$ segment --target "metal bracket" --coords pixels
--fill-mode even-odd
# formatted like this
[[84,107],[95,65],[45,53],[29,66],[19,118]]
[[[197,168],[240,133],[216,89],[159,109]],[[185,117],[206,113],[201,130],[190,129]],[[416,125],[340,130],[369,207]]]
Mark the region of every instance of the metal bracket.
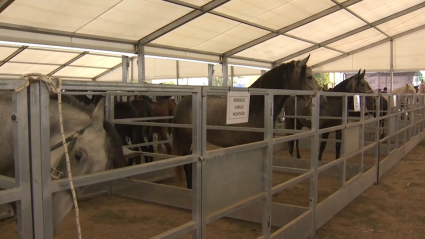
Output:
[[61,179],[64,174],[63,173],[63,172],[55,168],[53,169],[51,169],[51,177],[55,179]]

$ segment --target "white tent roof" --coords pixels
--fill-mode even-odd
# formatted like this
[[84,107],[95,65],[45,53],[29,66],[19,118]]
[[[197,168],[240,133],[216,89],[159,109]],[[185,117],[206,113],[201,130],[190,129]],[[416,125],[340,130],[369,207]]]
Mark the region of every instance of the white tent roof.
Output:
[[[145,55],[158,56],[218,63],[222,57],[227,57],[229,64],[266,68],[311,54],[309,63],[317,71],[356,71],[360,68],[370,71],[388,71],[390,67],[390,42],[393,42],[394,70],[419,70],[425,68],[425,47],[422,43],[425,39],[425,2],[421,0],[226,0],[102,0],[84,1],[62,0],[9,0],[0,2],[0,74],[13,76],[33,72],[85,80],[119,80],[121,76],[121,55],[135,56],[137,45],[145,45]],[[176,60],[146,58],[146,79],[174,78],[177,70],[180,77],[198,77],[207,75],[207,64],[191,62],[179,62],[178,70]],[[239,68],[236,74],[260,74],[260,69]],[[50,45],[69,48],[59,48],[53,49],[34,44]],[[132,68],[133,77],[137,78],[137,69]]]

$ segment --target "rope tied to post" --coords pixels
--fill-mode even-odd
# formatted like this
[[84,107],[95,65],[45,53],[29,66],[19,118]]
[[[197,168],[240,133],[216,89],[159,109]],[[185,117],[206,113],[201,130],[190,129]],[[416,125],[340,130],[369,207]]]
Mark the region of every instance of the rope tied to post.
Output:
[[[62,79],[54,77],[50,77],[39,73],[30,73],[23,76],[20,78],[26,81],[22,86],[14,90],[17,94],[18,93],[28,88],[32,83],[39,82],[43,82],[46,86],[50,95],[58,95],[58,106],[60,127],[60,131],[62,140],[62,144],[64,148],[64,156],[66,160],[66,165],[68,176],[68,178],[72,196],[75,212],[75,216],[78,234],[78,238],[82,239],[82,235],[81,230],[79,218],[79,210],[75,188],[73,182],[70,163],[66,137],[65,136],[63,125],[62,108]],[[58,176],[63,175],[62,172],[58,172],[54,170],[50,173],[53,178],[58,178]],[[70,142],[74,144],[77,136],[73,136],[74,140]],[[55,80],[57,83],[56,85]]]
[[29,87],[31,83],[36,82],[43,82],[46,86],[48,90],[51,95],[56,94],[58,94],[58,90],[54,81],[54,80],[58,80],[60,78],[53,77],[49,77],[45,75],[38,73],[29,73],[24,75],[19,79],[27,81],[22,86],[14,90],[17,94],[18,93],[25,89]]

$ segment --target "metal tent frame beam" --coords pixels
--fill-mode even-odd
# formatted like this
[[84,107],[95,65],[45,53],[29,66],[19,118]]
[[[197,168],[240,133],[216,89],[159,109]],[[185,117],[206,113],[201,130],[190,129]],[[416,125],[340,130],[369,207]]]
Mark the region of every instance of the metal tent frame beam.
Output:
[[64,68],[68,66],[82,57],[89,53],[90,52],[84,51],[86,52],[83,52],[78,55],[62,65],[51,72],[47,74],[47,76],[51,76],[56,73],[63,69]]
[[0,3],[0,13],[2,12],[14,2],[14,0],[1,0]]
[[7,57],[2,61],[0,63],[0,67],[7,63],[8,62],[23,51],[27,48],[29,47],[27,46],[23,46],[21,47]]
[[[48,44],[55,41],[59,45],[70,46],[67,42],[72,42],[71,46],[75,47],[86,47],[95,49],[110,50],[122,52],[137,52],[136,48],[141,45],[151,47],[202,54],[212,56],[217,56],[217,58],[240,59],[260,63],[274,63],[275,65],[322,47],[342,53],[341,55],[315,65],[322,65],[335,59],[340,59],[345,56],[350,55],[365,49],[364,47],[348,52],[341,51],[328,46],[327,45],[360,32],[373,28],[384,34],[388,38],[373,44],[378,45],[388,40],[394,38],[377,28],[378,25],[425,7],[425,2],[416,5],[371,23],[368,22],[347,8],[361,1],[362,0],[350,0],[340,3],[334,0],[330,0],[336,5],[293,24],[280,29],[276,30],[218,12],[213,10],[231,0],[214,0],[202,6],[198,6],[185,2],[177,0],[165,0],[163,1],[194,9],[191,12],[156,31],[140,39],[138,42],[129,40],[91,35],[38,28],[30,28],[18,25],[5,23],[0,23],[0,27],[3,40],[23,42],[23,46],[28,41],[35,43]],[[271,32],[261,37],[224,53],[215,53],[155,44],[149,43],[152,41],[196,18],[206,13],[211,14],[264,30]],[[343,9],[366,23],[366,25],[328,40],[321,43],[316,43],[311,41],[286,34],[286,32],[341,10]],[[286,36],[301,41],[307,42],[314,45],[273,62],[265,60],[236,56],[232,55],[241,51],[279,35]],[[0,0],[0,12],[8,7],[14,1],[6,0]],[[73,62],[68,62],[48,74],[52,75]],[[21,52],[17,51],[0,63],[2,65]],[[121,65],[118,65],[93,78],[96,79]],[[17,32],[8,32],[9,29]]]
[[354,16],[365,23],[379,32],[384,35],[388,38],[392,38],[390,36],[375,26],[371,25],[371,23],[366,20],[346,7],[341,5],[338,1],[334,0],[331,0],[331,1],[340,6],[346,11],[350,13],[350,14]]
[[[330,44],[340,40],[361,32],[377,26],[381,24],[397,18],[417,10],[421,8],[425,7],[425,2],[421,3],[401,11],[381,19],[364,26],[358,28],[330,39],[323,42],[290,55],[282,58],[274,62],[274,66],[282,63],[295,57],[299,56],[308,52]],[[387,41],[392,38],[386,38]]]
[[200,8],[194,10],[180,18],[163,27],[148,35],[139,40],[138,43],[145,45],[146,44],[153,41],[158,38],[191,21],[216,8],[230,1],[231,0],[214,0],[204,5]]
[[107,70],[92,78],[92,81],[96,81],[99,78],[118,68],[121,66],[122,66],[123,63],[122,62],[113,67]]
[[[280,35],[305,41],[307,40],[300,39],[290,35],[285,34],[285,33],[304,25],[314,21],[331,14],[352,5],[353,5],[363,0],[349,0],[322,11],[311,16],[275,31],[271,29],[263,29],[271,31],[271,33],[251,41],[233,49],[228,51],[223,54],[223,57],[228,57],[238,53],[254,46],[271,39]],[[310,41],[306,41],[309,43],[316,44]]]
[[316,68],[324,65],[341,59],[346,57],[363,51],[374,47],[385,43],[390,41],[413,33],[421,30],[425,29],[425,24],[423,25],[422,25],[406,31],[393,36],[391,38],[387,38],[371,44],[357,49],[349,52],[347,54],[343,54],[339,56],[332,58],[317,64],[313,65],[312,68]]

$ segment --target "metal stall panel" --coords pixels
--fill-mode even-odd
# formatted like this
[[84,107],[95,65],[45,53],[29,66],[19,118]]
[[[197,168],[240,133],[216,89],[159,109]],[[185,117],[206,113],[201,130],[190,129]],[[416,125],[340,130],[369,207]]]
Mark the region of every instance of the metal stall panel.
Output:
[[346,156],[357,151],[360,149],[360,140],[361,126],[356,126],[354,127],[347,128],[346,127],[344,136],[344,141],[349,142],[343,145],[345,145],[344,151]]
[[[26,88],[22,88],[21,92],[15,92],[10,95],[10,113],[2,112],[10,118],[12,124],[6,127],[12,126],[12,136],[13,144],[14,170],[15,174],[14,178],[4,176],[0,176],[0,187],[7,190],[0,191],[0,204],[0,220],[11,216],[15,213],[17,222],[17,234],[18,238],[33,238],[33,221],[32,212],[31,189],[30,169],[29,158],[29,145],[28,136],[29,132],[28,117],[28,92]],[[0,85],[2,90],[13,90],[19,88],[26,83],[22,80],[1,80]],[[9,204],[2,204],[5,203],[13,202],[16,201],[16,212],[13,213],[12,209]]]
[[262,188],[263,160],[263,148],[259,148],[257,149],[249,150],[239,153],[237,153],[221,156],[207,161],[203,170],[206,179],[205,188],[208,189],[205,194],[206,212],[209,217],[221,210],[233,204],[243,200],[257,195],[263,192]]

